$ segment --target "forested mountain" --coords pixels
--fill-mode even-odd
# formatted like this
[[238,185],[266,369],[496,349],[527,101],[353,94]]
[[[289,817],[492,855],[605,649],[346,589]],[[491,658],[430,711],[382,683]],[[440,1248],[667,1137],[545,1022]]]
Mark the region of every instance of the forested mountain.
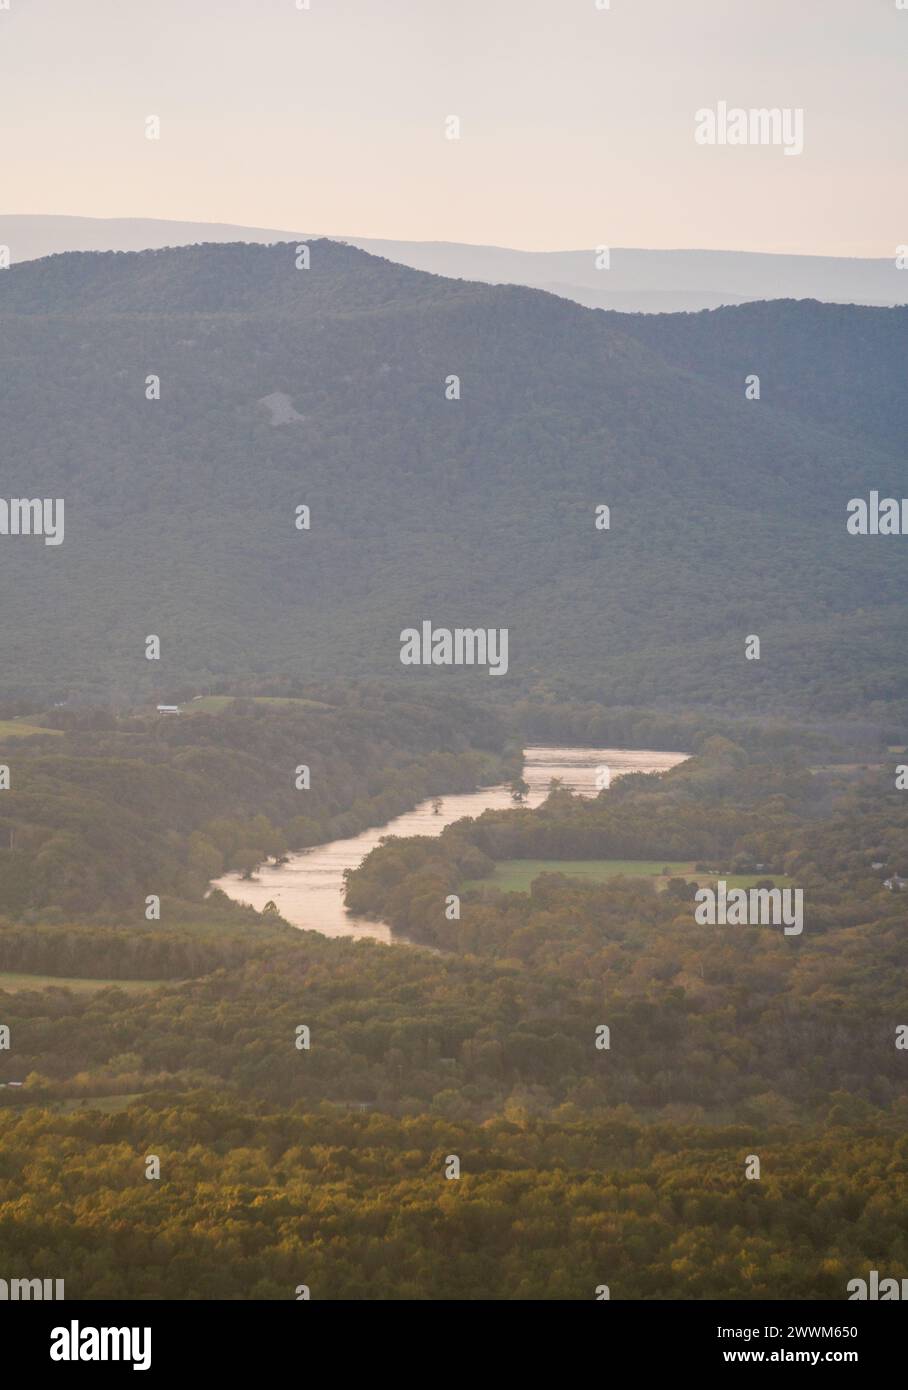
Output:
[[[591,310],[538,291],[440,279],[329,241],[312,242],[310,269],[296,269],[296,246],[215,245],[139,253],[74,253],[14,266],[0,277],[0,389],[6,497],[65,498],[65,542],[46,546],[39,536],[0,535],[2,695],[153,697],[183,680],[200,685],[222,673],[441,679],[399,664],[401,630],[427,619],[440,626],[509,628],[509,672],[498,680],[475,668],[453,674],[483,696],[547,691],[614,704],[821,716],[898,710],[904,687],[906,540],[845,533],[849,498],[904,490],[905,407],[897,377],[908,325],[908,309],[846,309],[803,301],[645,319]],[[745,400],[744,375],[761,376],[761,400]],[[761,636],[760,661],[744,660],[747,635]],[[145,660],[147,635],[161,637],[161,661]],[[610,530],[596,530],[598,504],[611,508]],[[311,529],[296,529],[298,506],[311,508]],[[149,376],[160,377],[160,401],[145,398]],[[446,379],[460,377],[460,399],[446,399]]]

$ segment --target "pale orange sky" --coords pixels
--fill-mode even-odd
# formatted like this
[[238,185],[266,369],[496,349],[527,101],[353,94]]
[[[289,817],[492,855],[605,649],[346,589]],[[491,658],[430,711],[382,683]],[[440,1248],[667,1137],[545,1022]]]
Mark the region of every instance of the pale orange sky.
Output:
[[[0,212],[152,217],[227,222],[346,235],[491,243],[533,249],[563,249],[593,245],[720,248],[889,257],[908,237],[905,135],[908,125],[908,15],[891,0],[615,0],[602,12],[593,0],[312,0],[309,12],[286,0],[14,0],[0,14]],[[694,112],[723,100],[740,107],[803,107],[806,150],[797,158],[771,148],[703,148],[693,142]],[[454,113],[462,119],[462,139],[444,140],[444,119]],[[144,121],[152,113],[163,122],[160,142],[145,140]]]

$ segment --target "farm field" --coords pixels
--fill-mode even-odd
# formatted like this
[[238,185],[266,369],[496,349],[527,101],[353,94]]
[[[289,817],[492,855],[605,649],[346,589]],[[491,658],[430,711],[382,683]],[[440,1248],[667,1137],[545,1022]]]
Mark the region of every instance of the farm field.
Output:
[[[181,709],[183,714],[201,713],[218,714],[234,703],[238,697],[232,696],[204,696],[183,705]],[[332,708],[327,702],[312,699],[288,697],[257,697],[249,697],[254,704],[272,707]]]
[[[603,882],[618,876],[649,878],[654,880],[656,888],[661,891],[672,877],[680,877],[699,886],[708,886],[717,882],[717,876],[696,872],[692,862],[674,862],[635,860],[558,861],[513,859],[500,861],[492,874],[482,880],[471,880],[462,885],[464,890],[493,888],[506,892],[528,892],[534,879],[544,873],[558,873],[592,882]],[[729,888],[750,888],[760,881],[770,878],[776,887],[791,887],[791,879],[784,875],[762,873],[721,875]]]
[[0,720],[0,742],[15,739],[23,739],[38,735],[46,735],[61,736],[61,730],[45,728],[19,720]]

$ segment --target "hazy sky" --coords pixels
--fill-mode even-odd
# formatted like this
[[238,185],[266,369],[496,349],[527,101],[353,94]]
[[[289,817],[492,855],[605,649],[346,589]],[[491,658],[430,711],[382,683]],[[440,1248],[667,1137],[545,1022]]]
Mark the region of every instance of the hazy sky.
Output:
[[[0,0],[0,90],[0,212],[156,217],[228,222],[349,235],[494,243],[532,249],[565,249],[592,245],[725,248],[890,256],[908,237],[908,15],[888,0],[621,0],[599,11],[594,0],[311,0],[308,12],[294,0]],[[702,147],[694,141],[694,113],[724,100],[731,106],[804,108],[805,153],[789,158],[779,147]],[[448,115],[461,119],[461,140],[443,138]],[[149,114],[161,117],[160,141],[144,138]]]

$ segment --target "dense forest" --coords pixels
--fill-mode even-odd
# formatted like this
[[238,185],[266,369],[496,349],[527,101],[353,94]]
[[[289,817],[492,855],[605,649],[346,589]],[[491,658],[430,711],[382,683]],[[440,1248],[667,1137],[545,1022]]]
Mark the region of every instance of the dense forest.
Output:
[[[12,766],[31,779],[59,743],[86,770],[85,795],[124,819],[116,858],[122,881],[141,894],[147,862],[128,815],[147,816],[156,872],[173,876],[161,922],[145,922],[96,876],[97,908],[73,907],[21,905],[0,918],[0,1021],[10,1041],[0,1052],[0,1260],[66,1279],[69,1296],[293,1298],[304,1284],[315,1298],[593,1298],[604,1283],[614,1298],[845,1298],[845,1282],[871,1268],[904,1271],[907,1162],[903,985],[908,949],[908,893],[886,889],[884,879],[908,874],[908,812],[889,768],[809,767],[788,748],[747,750],[718,734],[669,774],[626,776],[596,798],[580,799],[556,785],[539,809],[494,812],[449,826],[438,839],[386,840],[348,880],[348,905],[380,916],[432,948],[324,938],[203,892],[204,869],[256,852],[282,853],[299,832],[284,775],[302,740],[334,770],[314,807],[312,836],[338,833],[396,808],[363,800],[356,731],[367,706],[377,777],[398,766],[402,800],[513,768],[513,727],[482,708],[452,700],[442,714],[449,737],[441,764],[432,759],[434,703],[403,709],[376,690],[332,702],[326,688],[303,705],[227,699],[221,712],[93,729],[104,718],[55,712],[64,729],[18,742]],[[619,875],[602,884],[542,871],[527,892],[502,892],[483,881],[498,860],[612,860],[695,861],[702,872],[798,883],[805,895],[803,935],[789,938],[773,928],[697,926],[689,880],[679,875],[664,885]],[[62,807],[51,779],[18,803],[27,884],[44,885],[34,866],[60,820],[79,832],[77,776]],[[172,812],[179,833],[156,832],[152,769],[173,777],[185,756],[195,781]],[[187,864],[185,847],[203,836],[209,858]],[[116,746],[115,771],[100,779],[93,765]],[[245,755],[263,771],[260,786],[244,785]],[[131,796],[118,762],[135,762]],[[161,1178],[145,1177],[148,1156],[160,1158]],[[459,921],[444,912],[450,893],[460,898]],[[758,1182],[744,1176],[754,1155],[762,1165]],[[270,831],[252,828],[268,804]],[[234,828],[219,841],[211,820]]]
[[[4,1122],[0,1162],[0,1200],[8,1203],[0,1228],[4,1268],[34,1268],[39,1250],[54,1271],[65,1270],[68,1298],[261,1299],[324,1299],[597,1299],[606,1285],[612,1299],[844,1299],[847,1280],[870,1270],[903,1271],[908,1263],[904,1214],[908,1193],[908,1152],[904,1108],[882,1121],[831,1119],[825,1127],[796,1132],[771,1120],[759,1126],[640,1125],[630,1113],[590,1120],[568,1106],[543,1120],[518,1103],[482,1127],[427,1115],[405,1119],[331,1111],[277,1113],[195,1092],[175,1099],[160,1095],[119,1115],[22,1112]],[[761,1181],[743,1180],[745,1157],[757,1149],[763,1158]],[[144,1178],[147,1156],[160,1158],[160,1180]],[[443,1176],[450,1155],[462,1159],[458,1181]]]
[[[901,496],[905,432],[899,380],[908,310],[780,302],[697,315],[628,316],[592,310],[536,290],[441,279],[330,241],[313,242],[309,269],[296,269],[296,246],[209,245],[139,253],[67,254],[14,266],[0,277],[0,398],[12,494],[65,499],[64,543],[8,536],[0,548],[0,579],[16,601],[4,610],[0,696],[135,702],[187,680],[199,688],[224,676],[393,677],[404,689],[455,684],[487,699],[550,694],[614,706],[819,718],[904,716],[906,547],[896,539],[846,534],[846,503],[870,490]],[[504,680],[470,668],[402,669],[400,631],[419,621],[509,629],[510,667]],[[744,378],[761,376],[761,399],[746,400]],[[761,637],[760,660],[745,660],[745,637]],[[147,636],[160,637],[161,660],[145,660]],[[596,529],[598,506],[609,507],[609,530]]]

